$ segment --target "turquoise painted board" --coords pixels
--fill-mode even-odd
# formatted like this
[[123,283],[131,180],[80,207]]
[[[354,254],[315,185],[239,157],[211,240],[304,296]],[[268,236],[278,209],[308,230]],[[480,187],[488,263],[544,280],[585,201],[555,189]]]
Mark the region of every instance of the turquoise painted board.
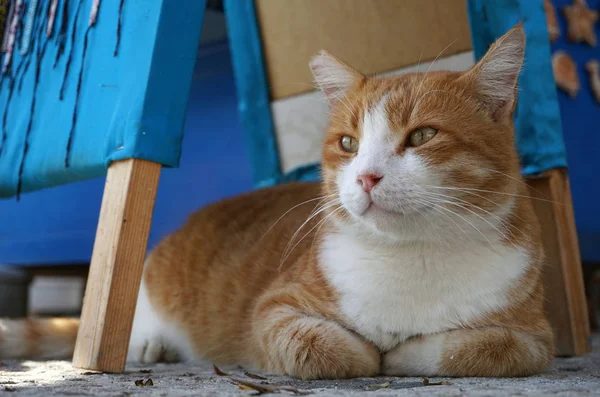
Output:
[[[101,0],[96,24],[89,28],[89,21],[93,0],[59,0],[52,36],[47,37],[48,11],[52,0],[24,0],[23,26],[27,26],[28,14],[33,15],[30,46],[25,54],[21,54],[27,34],[25,29],[18,33],[9,71],[3,75],[0,90],[0,197],[9,197],[19,193],[104,175],[111,161],[129,158],[138,158],[157,162],[169,167],[178,167],[186,106],[198,47],[205,0]],[[67,26],[60,35],[64,13]],[[65,50],[58,56],[62,36]]]
[[270,98],[267,78],[264,64],[261,40],[255,9],[254,1],[248,0],[225,0],[224,5],[238,98],[238,108],[243,127],[246,135],[246,143],[251,161],[252,172],[255,187],[267,186],[279,181],[284,177],[281,172],[275,132],[270,109]]

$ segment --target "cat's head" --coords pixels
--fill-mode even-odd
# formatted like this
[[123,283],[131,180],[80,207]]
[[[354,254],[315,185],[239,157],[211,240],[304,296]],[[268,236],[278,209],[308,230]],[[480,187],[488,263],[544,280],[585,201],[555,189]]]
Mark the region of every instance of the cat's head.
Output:
[[526,35],[519,24],[498,40],[475,66],[464,72],[424,72],[384,78],[366,77],[324,51],[312,59],[310,66],[318,85],[328,99],[330,107],[330,123],[325,140],[322,164],[324,192],[328,196],[326,202],[338,200],[339,206],[332,205],[329,214],[343,225],[354,225],[374,233],[412,239],[435,236],[442,229],[477,237],[500,228],[511,210],[520,181],[518,156],[514,144],[512,117],[517,98],[517,81],[523,61]]

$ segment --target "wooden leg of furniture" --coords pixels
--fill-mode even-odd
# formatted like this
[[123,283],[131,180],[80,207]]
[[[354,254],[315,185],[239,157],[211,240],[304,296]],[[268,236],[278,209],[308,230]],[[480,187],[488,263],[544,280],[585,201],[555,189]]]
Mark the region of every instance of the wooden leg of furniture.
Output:
[[563,169],[555,169],[534,178],[529,178],[528,183],[531,195],[543,200],[533,200],[534,209],[541,224],[546,256],[546,267],[544,273],[546,293],[546,309],[555,332],[556,352],[558,356],[576,356],[585,354],[590,350],[589,341],[590,334],[587,307],[582,269],[567,171]]
[[161,168],[161,164],[135,159],[130,159],[111,163],[108,171],[81,316],[81,321],[72,363],[76,367],[112,373],[120,373],[124,370],[138,292],[142,274],[157,187]]

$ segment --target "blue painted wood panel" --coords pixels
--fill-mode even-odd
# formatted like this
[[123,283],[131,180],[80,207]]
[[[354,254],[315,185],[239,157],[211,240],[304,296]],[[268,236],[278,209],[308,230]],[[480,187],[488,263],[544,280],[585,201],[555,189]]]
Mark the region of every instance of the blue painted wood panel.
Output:
[[[149,248],[153,246],[163,237],[181,226],[190,213],[211,202],[252,189],[252,178],[249,160],[237,110],[237,102],[228,44],[221,43],[202,48],[199,53],[192,83],[184,130],[183,149],[179,168],[162,169],[150,238]],[[101,200],[104,177],[24,194],[20,202],[13,200],[0,200],[0,264],[19,264],[28,265],[82,263],[90,260]]]
[[[56,35],[46,38],[46,13],[51,0],[39,0],[29,50],[23,57],[18,50],[14,51],[10,75],[4,76],[0,90],[0,112],[8,114],[3,129],[5,137],[0,155],[0,198],[16,194],[21,180],[23,192],[104,175],[110,161],[128,158],[140,158],[175,167],[179,161],[185,111],[193,68],[198,47],[205,0],[124,0],[121,16],[119,12],[120,0],[101,1],[97,22],[93,27],[87,28],[92,0],[70,0],[67,7],[68,25],[64,55],[56,62],[59,45]],[[114,56],[119,18],[122,23],[118,56]],[[36,2],[27,0],[25,10]],[[60,11],[55,20],[60,21],[62,16]]]

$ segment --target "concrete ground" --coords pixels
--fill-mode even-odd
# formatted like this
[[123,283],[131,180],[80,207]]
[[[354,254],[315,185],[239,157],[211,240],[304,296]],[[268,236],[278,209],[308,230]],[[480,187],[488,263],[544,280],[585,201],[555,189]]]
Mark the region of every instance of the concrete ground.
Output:
[[265,393],[272,392],[285,395],[306,394],[319,397],[336,396],[432,396],[580,396],[600,395],[600,334],[596,334],[592,339],[593,352],[583,357],[573,358],[557,358],[548,372],[535,377],[506,379],[472,378],[449,379],[433,378],[425,381],[421,378],[395,378],[385,377],[327,381],[300,381],[286,377],[264,375],[264,379],[258,379],[251,374],[246,375],[241,368],[227,369],[228,375],[217,375],[210,364],[160,364],[149,366],[128,367],[126,373],[119,375],[97,374],[75,369],[66,361],[35,362],[31,361],[5,361],[0,364],[0,395],[13,396],[137,396],[244,396],[255,395],[259,392],[249,386],[240,386],[238,382],[251,382]]

